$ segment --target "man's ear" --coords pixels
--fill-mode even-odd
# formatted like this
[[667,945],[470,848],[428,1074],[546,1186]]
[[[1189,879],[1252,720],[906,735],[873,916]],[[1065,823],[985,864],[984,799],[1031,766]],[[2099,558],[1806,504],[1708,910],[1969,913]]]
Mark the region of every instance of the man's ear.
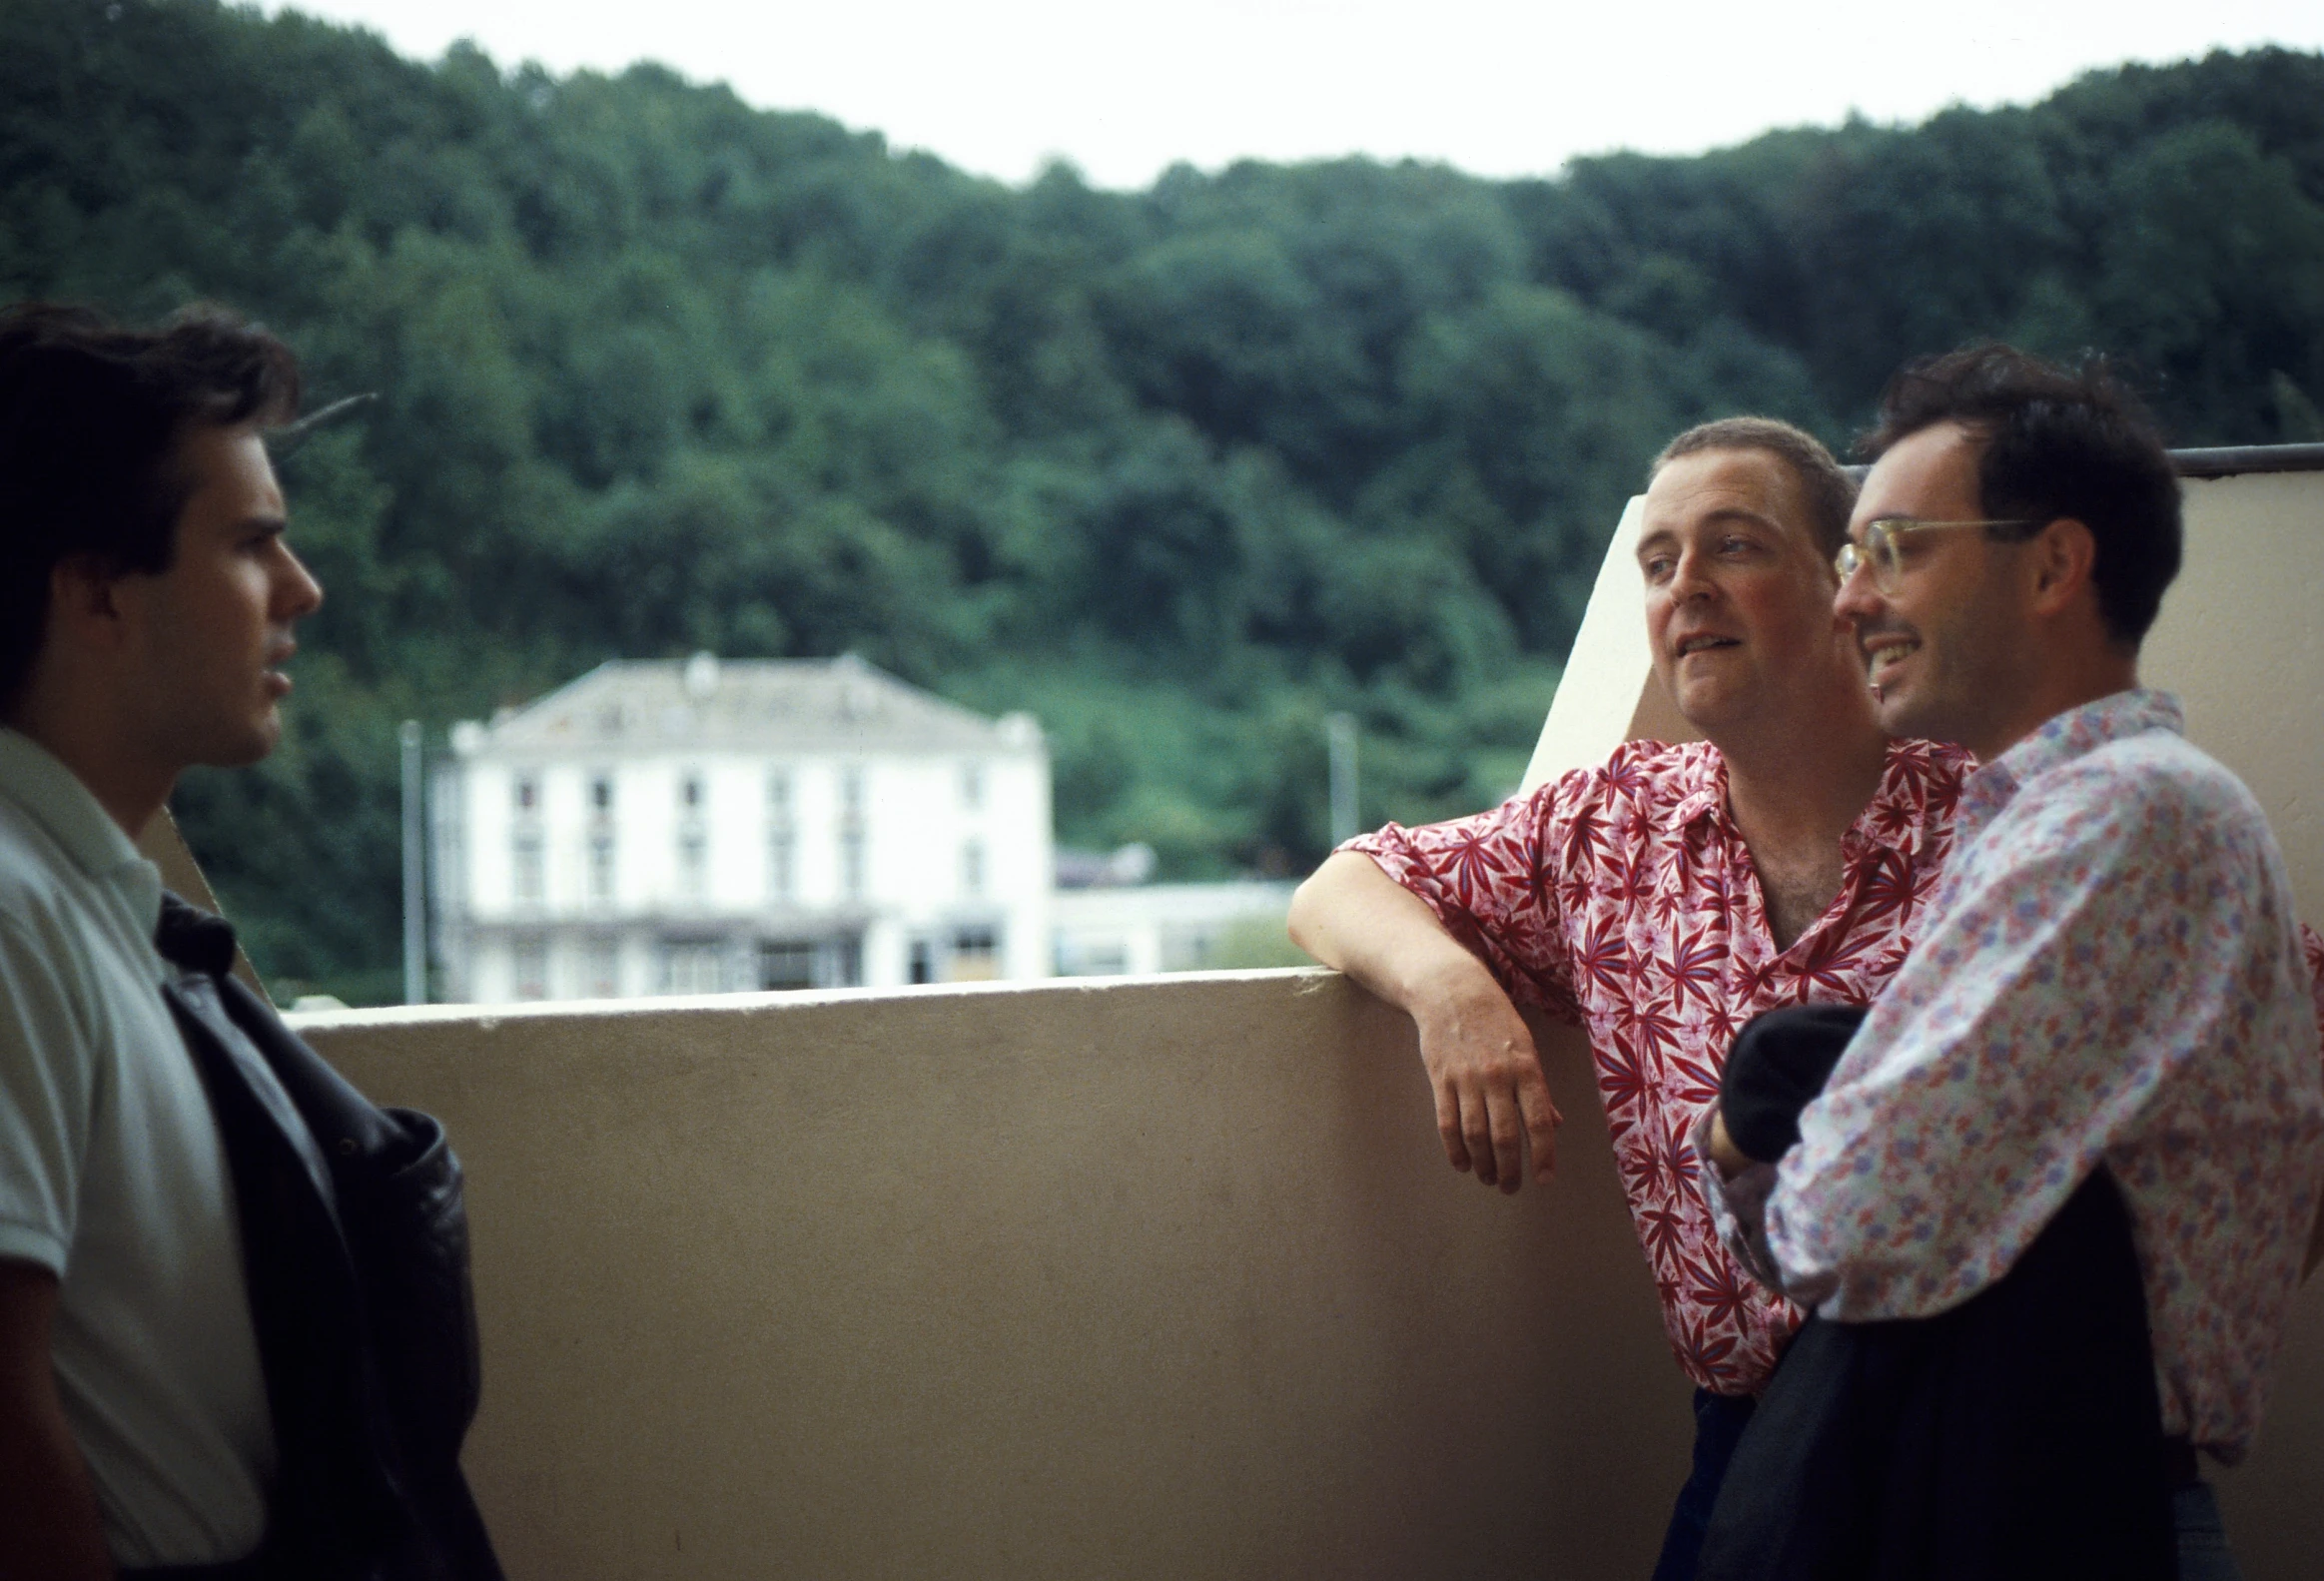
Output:
[[2060,517],[2049,522],[2028,544],[2033,579],[2031,608],[2036,614],[2049,615],[2061,612],[2086,593],[2094,594],[2091,579],[2096,553],[2095,536],[2084,522],[2072,517]]
[[110,648],[126,635],[126,621],[118,594],[120,580],[92,556],[78,555],[61,560],[52,568],[48,620],[51,637],[63,637],[77,645],[93,642]]

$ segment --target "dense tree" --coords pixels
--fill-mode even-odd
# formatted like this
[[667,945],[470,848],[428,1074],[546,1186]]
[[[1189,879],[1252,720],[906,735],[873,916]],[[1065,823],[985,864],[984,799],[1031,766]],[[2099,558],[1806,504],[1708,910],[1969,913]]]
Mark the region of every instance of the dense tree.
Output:
[[1520,771],[1615,518],[1656,446],[1689,420],[1769,410],[1843,441],[1900,359],[1985,334],[2126,356],[2182,443],[2324,437],[2324,57],[2273,51],[2093,74],[2030,109],[1946,112],[1920,126],[1788,130],[1698,158],[1593,157],[1548,180],[1488,184],[1442,167],[1354,160],[1170,171],[1142,193],[1096,191],[1064,164],[1013,190],[810,115],[765,113],[655,67],[559,78],[458,47],[432,65],[400,60],[373,35],[196,0],[18,0],[0,9],[0,297],[72,296],[145,318],[209,297],[261,316],[300,347],[318,398],[377,396],[283,457],[302,544],[333,593],[312,627],[286,749],[256,771],[190,776],[177,808],[271,975],[367,998],[390,991],[395,943],[394,720],[442,724],[532,696],[606,656],[861,654],[977,707],[1034,709],[1052,732],[1061,834],[1075,842],[1151,841],[1172,875],[1298,868],[1325,843],[1322,718],[1345,708],[1365,723],[1365,817],[1442,817],[1504,794]]

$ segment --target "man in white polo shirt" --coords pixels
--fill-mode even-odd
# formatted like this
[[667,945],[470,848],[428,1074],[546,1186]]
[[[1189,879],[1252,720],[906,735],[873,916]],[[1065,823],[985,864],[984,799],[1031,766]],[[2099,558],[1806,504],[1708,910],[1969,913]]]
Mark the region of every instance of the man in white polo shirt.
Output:
[[[295,625],[319,606],[322,591],[285,541],[286,511],[262,438],[296,409],[299,373],[287,347],[222,313],[197,311],[153,333],[122,330],[83,310],[27,306],[0,312],[0,1576],[216,1578],[497,1576],[455,1468],[398,1404],[433,1391],[451,1402],[451,1455],[472,1404],[473,1365],[455,1313],[448,1346],[415,1344],[404,1294],[384,1254],[417,1243],[465,1283],[456,1169],[413,1232],[381,1217],[370,1160],[405,1171],[410,1140],[441,1139],[432,1122],[373,1110],[222,971],[234,948],[224,925],[170,901],[134,843],[188,766],[255,763],[276,745]],[[459,1504],[470,1560],[425,1557],[445,1500]],[[360,1218],[340,1211],[347,1190],[365,1192]]]

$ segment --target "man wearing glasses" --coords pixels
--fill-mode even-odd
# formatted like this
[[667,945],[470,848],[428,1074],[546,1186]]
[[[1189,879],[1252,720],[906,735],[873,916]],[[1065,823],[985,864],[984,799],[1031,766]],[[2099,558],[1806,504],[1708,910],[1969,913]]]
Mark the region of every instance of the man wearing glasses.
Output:
[[1793,1299],[1842,1324],[1936,1317],[1993,1286],[2096,1171],[2108,1174],[2129,1215],[2144,1294],[2181,1577],[2236,1574],[2196,1450],[2232,1464],[2252,1442],[2324,1180],[2324,1078],[2317,1055],[2323,957],[2297,924],[2281,854],[2258,806],[2233,774],[2184,740],[2176,699],[2138,687],[2137,650],[2181,561],[2179,486],[2158,438],[2127,393],[2099,367],[2064,371],[2001,346],[1980,346],[1909,368],[1892,384],[1847,547],[1837,610],[1851,625],[1880,721],[1891,732],[1962,743],[1984,763],[1961,794],[1952,857],[1903,966],[1874,1004],[1778,1163],[1752,1162],[1710,1113],[1696,1136],[1719,1166],[1702,1180],[1734,1247]]
[[1707,424],[1675,438],[1651,470],[1638,551],[1656,679],[1707,741],[1676,746],[1643,740],[1485,814],[1426,828],[1388,827],[1349,843],[1300,887],[1289,921],[1296,942],[1414,1017],[1448,1162],[1507,1192],[1518,1189],[1528,1150],[1537,1179],[1549,1176],[1557,1117],[1519,1003],[1587,1029],[1620,1172],[1680,1365],[1696,1386],[1696,1454],[1655,1573],[1659,1581],[1687,1581],[1732,1446],[1802,1313],[1749,1279],[1725,1250],[1695,1186],[1694,1123],[1717,1095],[1722,1063],[1738,1029],[1760,1011],[1810,998],[1866,1004],[1902,960],[1944,851],[1965,757],[1953,749],[1890,740],[1876,719],[1859,664],[1834,617],[1831,557],[1843,544],[1855,487],[1817,440],[1783,423],[1748,417]]

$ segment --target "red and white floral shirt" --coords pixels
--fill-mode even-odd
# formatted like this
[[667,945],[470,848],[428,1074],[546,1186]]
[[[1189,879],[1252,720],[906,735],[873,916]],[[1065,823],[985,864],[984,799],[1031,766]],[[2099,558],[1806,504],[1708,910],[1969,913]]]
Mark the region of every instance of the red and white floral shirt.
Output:
[[1728,807],[1725,761],[1713,745],[1628,742],[1607,760],[1470,818],[1411,830],[1393,824],[1347,843],[1430,906],[1451,934],[1482,959],[1514,999],[1579,1024],[1588,1032],[1617,1162],[1680,1365],[1698,1385],[1726,1394],[1762,1388],[1803,1313],[1750,1277],[1722,1245],[1697,1185],[1693,1124],[1714,1100],[1734,1035],[1759,1012],[1801,1002],[1868,1003],[1900,966],[1949,846],[1952,812],[1971,759],[1958,749],[1919,741],[1893,744],[1879,789],[1842,842],[1845,882],[1831,907],[1785,951],[1775,945],[1756,870]]

